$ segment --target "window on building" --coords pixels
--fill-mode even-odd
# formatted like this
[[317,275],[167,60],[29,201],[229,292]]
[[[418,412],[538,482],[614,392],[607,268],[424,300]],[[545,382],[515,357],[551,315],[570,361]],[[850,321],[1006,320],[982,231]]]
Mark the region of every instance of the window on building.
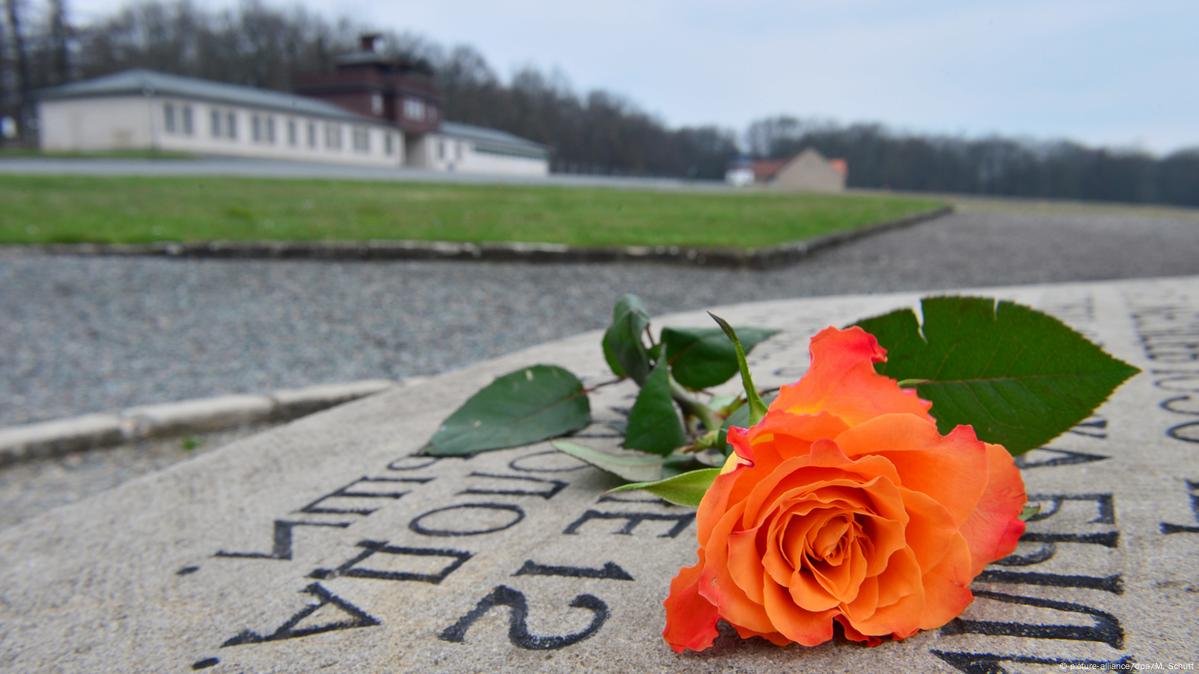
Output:
[[210,110],[210,135],[214,138],[220,138],[222,134],[221,124],[222,118],[221,112],[217,109],[214,108]]
[[226,115],[226,133],[228,138],[235,140],[238,138],[237,116],[234,111],[228,111]]
[[288,145],[293,147],[298,144],[297,121],[293,119],[288,119],[287,124]]
[[413,120],[423,120],[425,113],[425,104],[419,99],[409,98],[405,98],[403,104],[404,116]]
[[460,141],[455,144],[455,150],[456,158],[459,162],[463,159],[465,142]]
[[354,151],[365,153],[370,151],[370,129],[363,127],[354,127],[352,131],[352,142]]
[[339,150],[342,146],[342,131],[340,125],[333,123],[326,123],[325,128],[325,146],[330,149]]
[[313,148],[317,147],[317,126],[315,122],[309,121],[307,124],[307,142],[309,147]]
[[383,99],[382,95],[378,93],[374,93],[371,97],[371,108],[372,114],[379,115],[383,114]]
[[164,103],[164,128],[167,133],[176,133],[176,112],[175,105],[171,103]]
[[437,155],[438,160],[446,160],[446,143],[444,139],[439,139],[437,147],[438,148]]
[[273,116],[267,115],[265,118],[265,141],[270,144],[275,144],[275,120]]
[[182,128],[183,134],[190,136],[193,135],[194,128],[193,117],[193,110],[190,105],[186,105],[181,108],[182,114]]
[[384,132],[384,153],[389,156],[393,155],[395,150],[394,145],[394,135],[390,133]]
[[257,114],[251,114],[251,140],[254,142],[261,142],[263,134],[261,117]]

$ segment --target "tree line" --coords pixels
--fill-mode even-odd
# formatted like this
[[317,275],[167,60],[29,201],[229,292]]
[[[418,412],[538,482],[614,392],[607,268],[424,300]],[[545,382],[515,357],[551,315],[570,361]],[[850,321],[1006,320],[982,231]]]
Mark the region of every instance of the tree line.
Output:
[[756,120],[748,129],[747,140],[750,151],[758,156],[789,157],[810,146],[828,157],[845,158],[850,168],[847,182],[850,187],[1058,199],[1091,200],[1199,206],[1199,147],[1177,151],[1160,158],[1142,151],[1094,148],[1068,141],[1045,142],[997,137],[974,139],[946,136],[896,133],[879,124],[842,125],[830,122],[806,121],[785,115]]
[[[1039,142],[996,137],[981,139],[898,133],[878,124],[842,125],[783,116],[767,117],[750,124],[744,135],[716,125],[674,128],[617,93],[604,90],[577,92],[561,73],[526,66],[505,80],[479,51],[468,45],[447,47],[417,34],[382,30],[379,47],[386,55],[430,67],[443,94],[446,119],[505,130],[550,146],[554,171],[598,174],[720,179],[731,162],[743,154],[758,158],[785,158],[811,146],[826,156],[847,159],[851,187],[1199,205],[1199,147],[1158,158],[1143,152],[1092,148],[1065,141]],[[263,88],[288,90],[299,73],[332,69],[336,55],[355,49],[360,33],[381,31],[346,18],[330,19],[297,6],[281,8],[250,0],[230,9],[201,9],[187,0],[143,0],[107,15],[74,20],[66,0],[3,0],[5,12],[0,32],[0,109],[16,119],[22,132],[34,129],[32,94],[43,87],[138,67]]]

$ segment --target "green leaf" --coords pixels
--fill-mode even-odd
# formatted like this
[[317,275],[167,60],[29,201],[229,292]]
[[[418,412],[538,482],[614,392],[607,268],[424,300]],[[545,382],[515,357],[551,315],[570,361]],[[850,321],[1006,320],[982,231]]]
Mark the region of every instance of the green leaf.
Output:
[[590,404],[582,383],[576,376],[564,368],[548,365],[536,365],[503,375],[476,393],[446,419],[430,441],[425,453],[436,456],[469,455],[484,451],[524,445],[580,430],[590,424]]
[[[667,327],[662,330],[661,336],[673,377],[681,384],[692,389],[700,389],[720,385],[739,372],[736,348],[720,328],[675,328]],[[751,352],[756,345],[776,334],[777,330],[748,327],[743,327],[736,332],[746,352]]]
[[753,383],[743,347],[734,329],[723,319],[709,312],[707,313],[717,323],[734,347],[737,363],[740,371],[743,387],[745,391],[749,409],[749,424],[756,424],[766,413],[766,406],[762,401]]
[[660,456],[641,452],[624,450],[617,453],[606,452],[568,441],[558,440],[550,443],[555,448],[587,463],[626,480],[641,481],[649,481],[659,479],[663,472],[664,459]]
[[602,343],[604,356],[612,372],[619,377],[628,377],[640,384],[644,381],[650,370],[650,356],[642,340],[642,334],[650,324],[649,314],[639,298],[631,294],[626,294],[616,304],[613,311],[613,320],[603,336]]
[[647,356],[651,361],[655,361],[659,359],[664,345],[660,342],[653,344],[653,346],[647,350]]
[[664,362],[660,362],[646,379],[630,411],[625,436],[624,447],[666,456],[675,449],[687,443],[685,430],[673,401],[668,369]]
[[931,412],[944,434],[960,424],[972,425],[980,439],[1004,445],[1014,456],[1042,446],[1091,414],[1119,385],[1139,370],[1109,355],[1056,318],[1012,302],[970,297],[939,297],[922,299],[923,325],[911,309],[904,309],[856,323],[876,337],[888,353],[888,361],[875,366],[878,372],[898,380],[910,380],[921,397],[934,403]]
[[675,476],[653,482],[643,482],[626,484],[611,490],[610,493],[638,490],[648,491],[673,504],[685,506],[697,507],[709,487],[719,474],[721,469],[717,468],[706,468],[683,473]]

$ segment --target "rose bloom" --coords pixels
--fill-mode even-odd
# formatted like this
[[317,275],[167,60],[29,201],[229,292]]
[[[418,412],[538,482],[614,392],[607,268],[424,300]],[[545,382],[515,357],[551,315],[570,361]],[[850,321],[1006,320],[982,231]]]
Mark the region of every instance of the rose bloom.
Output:
[[835,621],[848,639],[877,646],[883,637],[906,638],[920,630],[938,628],[961,613],[973,598],[968,586],[987,564],[1011,553],[1026,525],[1018,518],[1027,499],[1022,478],[1003,446],[981,442],[968,425],[941,436],[929,411],[931,404],[874,371],[873,363],[885,360],[885,352],[872,335],[856,327],[844,330],[829,327],[811,339],[811,368],[797,384],[783,387],[764,418],[750,429],[732,428],[727,436],[735,451],[697,508],[698,563],[679,572],[667,597],[665,639],[675,651],[708,649],[717,635],[716,622],[723,618],[744,638],[760,636],[780,646],[793,642],[812,647],[832,639]]

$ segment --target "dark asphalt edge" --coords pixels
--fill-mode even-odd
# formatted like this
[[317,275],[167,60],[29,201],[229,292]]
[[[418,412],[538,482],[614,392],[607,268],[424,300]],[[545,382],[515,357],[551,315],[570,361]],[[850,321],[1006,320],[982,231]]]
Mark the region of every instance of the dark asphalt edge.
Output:
[[769,269],[792,264],[816,252],[872,235],[930,221],[954,213],[954,206],[947,206],[876,224],[794,242],[749,250],[671,246],[572,247],[562,244],[538,243],[473,243],[373,240],[362,242],[330,241],[307,242],[221,241],[190,243],[168,242],[144,244],[105,244],[97,243],[9,245],[0,247],[0,253],[38,253],[52,255],[153,256],[184,258],[248,259],[290,259],[324,261],[444,260],[553,263],[650,262],[733,268]]

